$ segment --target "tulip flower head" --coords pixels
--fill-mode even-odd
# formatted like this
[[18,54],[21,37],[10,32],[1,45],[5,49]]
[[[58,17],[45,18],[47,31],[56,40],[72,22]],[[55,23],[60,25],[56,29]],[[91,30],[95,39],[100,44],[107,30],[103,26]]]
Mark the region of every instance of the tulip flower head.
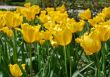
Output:
[[[21,77],[22,76],[22,72],[19,66],[20,65],[15,64],[14,65],[10,64],[9,66],[10,72],[11,73],[13,77]],[[25,64],[23,64],[21,65],[23,69],[24,71],[25,69]]]

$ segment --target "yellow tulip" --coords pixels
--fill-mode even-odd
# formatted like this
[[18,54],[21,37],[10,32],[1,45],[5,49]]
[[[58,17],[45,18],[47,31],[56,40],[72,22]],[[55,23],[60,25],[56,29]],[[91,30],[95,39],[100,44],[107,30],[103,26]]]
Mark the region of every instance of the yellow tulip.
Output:
[[49,21],[49,17],[50,16],[46,15],[46,11],[41,11],[41,13],[39,17],[38,17],[42,23],[45,23]]
[[21,65],[22,67],[24,71],[25,69],[26,64],[23,64]]
[[30,11],[32,12],[32,16],[33,14],[35,17],[35,15],[40,13],[41,8],[37,5],[32,5],[34,6],[31,6]]
[[72,19],[68,18],[67,21],[66,26],[72,33],[76,32],[77,26],[75,26],[76,22],[72,17]]
[[[19,66],[20,65],[15,64],[14,65],[10,64],[9,66],[10,72],[11,73],[13,77],[21,77],[22,76],[22,72]],[[25,64],[23,64],[21,65],[23,69],[24,71],[25,69]]]
[[42,46],[45,42],[45,40],[40,40],[39,42]]
[[108,28],[110,24],[110,20],[105,21],[107,22],[101,22],[100,25],[104,26],[108,26]]
[[11,27],[11,28],[14,27],[14,28],[20,26],[21,25],[23,21],[23,17],[22,16],[21,17],[19,13],[11,12],[7,12],[6,15],[6,19],[5,17],[6,21],[6,26]]
[[79,21],[81,22],[76,23],[77,31],[82,31],[84,27],[85,23],[85,21],[81,20]]
[[45,31],[43,31],[41,32],[42,36],[41,34],[42,39],[46,40],[50,40],[52,36],[51,32],[47,30]]
[[36,5],[34,5],[27,8],[28,7],[21,7],[23,8],[17,7],[17,8],[16,12],[22,14],[25,18],[26,16],[26,19],[30,21],[35,19],[35,15],[38,14],[39,14],[40,10],[40,7]]
[[0,28],[4,27],[6,24],[6,19],[5,21],[6,16],[6,12],[4,12],[0,11]]
[[80,13],[79,16],[81,19],[86,20],[90,19],[91,17],[91,13],[90,9],[89,9],[85,10],[85,11]]
[[103,22],[104,22],[105,19],[101,16],[97,16],[93,18],[94,21],[98,23]]
[[98,25],[93,32],[95,32],[91,35],[97,35],[97,39],[99,39],[101,41],[107,41],[108,40],[110,36],[109,37],[110,33],[109,35],[110,27],[105,26],[101,25]]
[[87,54],[85,55],[93,55],[91,54],[96,53],[100,51],[101,47],[101,43],[98,39],[97,41],[97,38],[91,37],[91,36],[87,34],[83,34],[85,35],[80,37],[82,38],[78,38],[77,37],[76,42],[80,43],[81,47],[83,48],[85,53]]
[[0,29],[0,31],[1,31],[7,34],[8,37],[12,37],[13,35],[13,31],[7,27],[4,27]]
[[44,27],[50,31],[53,31],[53,29],[56,25],[56,23],[51,21],[46,23],[45,22]]
[[38,31],[39,32],[36,31],[35,37],[35,41],[38,42],[43,39],[42,38],[42,36],[41,38],[42,34],[42,33]]
[[26,3],[23,5],[28,8],[32,5],[31,4],[30,2]]
[[89,22],[91,26],[95,26],[97,23],[95,20],[91,19],[89,19],[88,22]]
[[90,25],[94,27],[99,23],[104,22],[104,18],[103,17],[99,17],[98,16],[94,17],[94,18],[89,20],[89,23],[92,24]]
[[68,16],[67,12],[62,13],[58,12],[57,11],[54,15],[54,17],[52,17],[54,21],[60,24],[64,24],[67,20]]
[[72,34],[68,29],[64,29],[66,30],[57,31],[55,35],[54,33],[54,37],[58,44],[64,46],[68,45],[71,41],[72,39]]
[[51,39],[50,42],[53,47],[59,46],[58,45],[57,41],[53,40],[55,39]]
[[48,13],[54,11],[54,8],[51,8],[47,7],[46,10]]
[[64,5],[64,3],[62,6],[56,8],[56,10],[62,12],[63,14],[66,10],[66,9]]
[[23,36],[24,40],[28,43],[32,43],[36,41],[36,33],[39,31],[40,27],[41,26],[34,26],[34,27],[26,23],[25,23],[21,25],[22,31],[21,29]]
[[105,17],[106,17],[104,13],[98,13],[100,14],[96,14],[98,15],[93,18],[94,19],[89,19],[89,24],[90,22],[91,26],[95,26],[96,24],[101,23],[105,21]]
[[[76,21],[72,23],[67,25],[67,28],[73,33],[77,32],[82,31],[85,24],[86,23],[82,20],[79,21],[81,22],[76,22]],[[68,21],[68,23],[69,23],[69,22]]]
[[102,11],[102,14],[103,12],[108,19],[110,16],[110,7],[107,8],[106,6]]

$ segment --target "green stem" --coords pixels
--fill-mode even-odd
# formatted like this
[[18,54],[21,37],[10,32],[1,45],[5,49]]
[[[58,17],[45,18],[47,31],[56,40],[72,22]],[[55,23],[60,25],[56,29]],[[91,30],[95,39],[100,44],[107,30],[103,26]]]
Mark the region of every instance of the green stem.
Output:
[[68,77],[67,68],[67,61],[66,57],[67,59],[66,52],[66,47],[64,45],[64,54],[65,66],[65,71],[66,77]]
[[97,77],[100,77],[100,70],[99,59],[98,54],[96,54],[96,59],[97,63],[96,61],[97,73]]
[[[108,73],[108,77],[110,77],[110,70]],[[108,69],[109,71],[110,69],[110,64]]]
[[72,71],[71,60],[71,52],[70,54],[71,49],[70,51],[71,46],[70,44],[67,48],[67,55],[69,59],[69,77],[72,77],[72,72],[71,69]]
[[35,50],[36,54],[37,52],[36,57],[38,61],[38,69],[39,71],[41,67],[40,66],[41,64],[39,63],[41,63],[39,49],[40,51],[39,46],[39,44],[37,43],[34,44]]
[[30,77],[32,77],[32,53],[31,48],[31,44],[29,44],[29,51],[30,63]]
[[102,51],[102,67],[103,73],[103,77],[107,77],[105,76],[106,74],[105,63],[106,59],[105,61],[106,58],[105,57],[106,53],[105,55],[106,51],[106,43],[103,43],[103,47],[101,53]]
[[14,34],[14,38],[12,39],[13,43],[14,52],[13,53],[13,59],[16,64],[17,62],[17,46],[16,42],[17,34],[16,36],[17,33],[15,29]]
[[70,77],[72,77],[71,68],[71,57],[70,60]]

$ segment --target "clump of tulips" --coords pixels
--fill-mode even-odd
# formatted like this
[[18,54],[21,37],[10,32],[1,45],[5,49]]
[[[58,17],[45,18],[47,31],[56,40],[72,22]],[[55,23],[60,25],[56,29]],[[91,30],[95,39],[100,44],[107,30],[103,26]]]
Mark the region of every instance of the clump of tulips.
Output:
[[[94,62],[94,66],[92,66],[96,68],[95,77],[100,77],[100,73],[103,69],[103,77],[107,76],[106,75],[106,67],[107,51],[107,47],[104,46],[108,44],[106,43],[110,38],[110,19],[109,21],[110,15],[110,7],[104,9],[94,17],[93,18],[92,13],[90,9],[85,10],[82,12],[78,14],[78,16],[80,20],[78,21],[77,22],[74,18],[70,18],[66,9],[64,5],[55,8],[49,7],[48,7],[44,9],[41,8],[37,5],[31,5],[30,3],[26,3],[25,5],[24,3],[24,7],[17,7],[15,11],[0,11],[0,22],[1,44],[3,40],[3,44],[1,45],[0,56],[3,56],[3,58],[0,57],[0,65],[6,65],[7,72],[8,72],[7,75],[11,77],[11,76],[16,77],[31,77],[35,76],[40,77],[61,77],[59,76],[66,77],[76,77],[81,75],[81,72],[93,64]],[[85,64],[90,62],[92,61],[93,63],[91,64],[87,64],[87,67],[85,65],[85,68],[77,73],[75,73],[79,70],[77,65],[81,66],[79,65]],[[90,55],[97,58],[94,60],[94,61],[89,58],[83,59],[85,60],[81,60],[89,55]],[[103,64],[102,69],[98,68],[102,67],[97,65],[101,63],[100,60],[102,61],[102,66]],[[102,57],[100,59],[99,55],[101,53]],[[4,57],[4,52],[6,52],[6,54]],[[88,61],[85,62],[86,59],[90,60]],[[51,60],[54,60],[55,58],[56,62]],[[88,74],[84,75],[86,77],[87,75]],[[0,68],[4,68],[6,67],[2,67]],[[106,54],[105,52],[106,49]]]

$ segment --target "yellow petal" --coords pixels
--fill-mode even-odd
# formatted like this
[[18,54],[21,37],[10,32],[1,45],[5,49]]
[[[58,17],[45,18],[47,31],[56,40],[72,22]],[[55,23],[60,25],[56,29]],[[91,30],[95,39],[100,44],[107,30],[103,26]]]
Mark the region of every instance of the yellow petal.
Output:
[[81,19],[86,20],[90,19],[91,17],[91,13],[90,9],[89,9],[85,10],[85,11],[80,13],[79,16]]
[[64,29],[66,30],[58,31],[55,36],[55,40],[57,41],[59,45],[65,46],[69,44],[71,42],[72,38],[72,34],[68,29]]

